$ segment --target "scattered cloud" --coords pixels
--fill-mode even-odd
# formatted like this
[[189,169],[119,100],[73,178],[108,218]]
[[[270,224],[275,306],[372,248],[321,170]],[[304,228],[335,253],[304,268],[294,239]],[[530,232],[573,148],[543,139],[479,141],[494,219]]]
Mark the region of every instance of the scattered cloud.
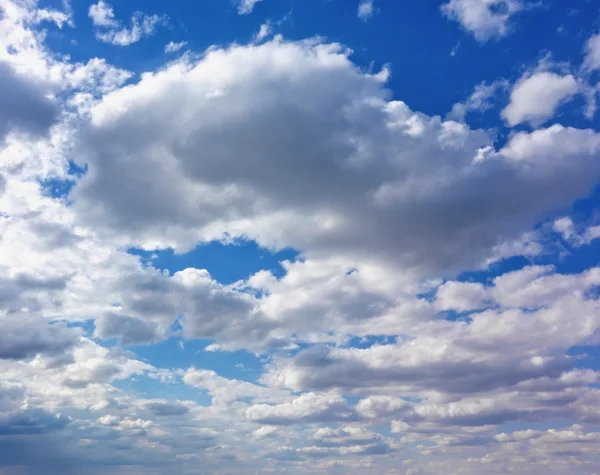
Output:
[[575,76],[569,74],[563,75],[545,71],[540,71],[532,74],[523,76],[513,87],[509,104],[502,112],[502,116],[511,127],[527,121],[533,125],[540,125],[553,117],[559,107],[570,100],[582,90]]
[[175,53],[179,51],[185,47],[188,43],[186,41],[176,42],[170,41],[165,47],[165,53],[169,54],[171,53]]
[[374,6],[374,0],[361,0],[358,7],[357,15],[361,20],[366,21],[372,17],[375,11]]
[[583,68],[588,71],[592,71],[600,69],[600,33],[590,37],[585,46],[585,54],[586,54],[583,65]]
[[484,82],[476,86],[473,92],[465,102],[458,103],[454,104],[452,109],[447,116],[448,119],[464,122],[468,113],[475,112],[484,112],[493,107],[495,101],[498,102],[500,95],[509,89],[510,83],[506,80],[500,79],[488,84]]
[[[249,45],[233,43],[171,58],[139,75],[96,56],[80,61],[48,47],[73,24],[72,8],[42,9],[32,0],[0,0],[0,269],[0,472],[122,475],[126,473],[244,473],[249,465],[261,473],[433,474],[438,473],[490,474],[511,473],[590,475],[599,465],[600,372],[586,352],[600,342],[600,269],[588,256],[595,252],[600,230],[592,205],[568,212],[573,202],[590,194],[600,171],[600,135],[593,127],[579,128],[555,116],[578,95],[590,103],[595,96],[593,39],[588,42],[583,66],[544,60],[514,83],[489,77],[445,117],[416,111],[393,92],[389,69],[362,68],[347,47],[319,38],[269,41],[270,20]],[[507,34],[523,2],[450,1],[444,10],[482,41]],[[260,248],[254,257],[264,263],[273,257],[266,251],[297,250],[279,264],[226,269],[241,275],[223,283],[203,267],[202,249],[185,252],[216,240],[244,254],[249,243]],[[107,3],[97,2],[88,10],[96,32],[115,44],[130,44],[151,33],[159,23],[138,12],[126,28]],[[505,126],[473,128],[466,120],[472,112],[488,111],[505,102]],[[180,51],[186,43],[168,43],[165,53]],[[240,13],[249,13],[256,2],[241,2]],[[577,268],[562,260],[577,254]]]
[[243,15],[251,14],[256,4],[263,0],[234,0],[237,4],[237,8],[238,14]]
[[499,38],[507,35],[510,31],[510,21],[513,16],[524,9],[524,0],[451,0],[441,6],[442,12],[450,19],[460,23],[462,27],[474,36],[476,40],[483,43],[489,40]]
[[153,15],[149,16],[139,12],[134,13],[131,19],[131,27],[127,28],[120,21],[116,19],[112,6],[102,0],[90,6],[88,14],[96,28],[96,38],[101,41],[107,43],[120,46],[127,46],[136,43],[145,37],[151,36],[158,27],[165,24],[167,20],[166,16]]
[[266,38],[272,34],[272,27],[269,21],[265,22],[266,23],[261,24],[259,31],[255,34],[254,39],[254,43],[259,43],[266,39]]

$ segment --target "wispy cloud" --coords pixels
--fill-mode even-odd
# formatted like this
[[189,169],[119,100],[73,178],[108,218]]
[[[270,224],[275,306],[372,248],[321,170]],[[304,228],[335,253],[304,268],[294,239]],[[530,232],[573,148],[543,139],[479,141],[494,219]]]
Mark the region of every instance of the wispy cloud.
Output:
[[131,19],[131,27],[124,26],[115,16],[112,6],[102,0],[99,2],[90,6],[88,13],[96,30],[96,38],[103,42],[121,46],[127,46],[137,42],[143,38],[152,35],[158,26],[166,24],[169,19],[163,15],[146,15],[140,12],[134,13]]
[[165,53],[169,54],[170,53],[174,53],[179,51],[183,48],[188,44],[187,41],[176,42],[170,41],[165,47]]

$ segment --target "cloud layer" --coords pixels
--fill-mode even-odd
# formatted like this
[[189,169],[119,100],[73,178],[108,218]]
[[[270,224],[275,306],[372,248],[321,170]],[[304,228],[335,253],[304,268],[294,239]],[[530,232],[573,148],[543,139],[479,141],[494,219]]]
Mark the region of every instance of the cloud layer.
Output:
[[[0,0],[0,322],[0,473],[133,474],[247,473],[249,465],[259,473],[438,474],[591,474],[600,466],[599,373],[588,353],[596,351],[600,332],[600,269],[588,257],[570,267],[564,264],[570,253],[592,253],[600,234],[595,216],[570,215],[571,204],[595,190],[600,169],[600,135],[591,120],[586,127],[558,120],[561,109],[581,96],[593,104],[596,36],[585,42],[580,69],[546,60],[513,78],[483,82],[445,117],[419,112],[391,91],[392,68],[364,69],[345,46],[319,38],[291,40],[265,32],[240,43],[212,47],[202,53],[191,51],[139,75],[98,57],[79,62],[50,50],[40,23],[62,29],[74,25],[72,10],[40,9],[34,1]],[[248,240],[270,250],[295,249],[299,257],[248,274],[233,283],[222,283],[190,258],[186,268],[164,270],[156,263],[165,248],[182,253],[216,240],[232,246]],[[452,0],[442,7],[442,14],[458,22],[481,42],[506,36],[525,2]],[[128,28],[107,3],[98,1],[88,11],[98,41],[124,46],[151,35],[166,17],[135,14]],[[469,125],[469,115],[479,110],[495,115],[501,131]],[[187,42],[160,41],[160,55],[179,51]],[[239,14],[250,14],[257,1],[233,2]],[[373,10],[363,7],[358,16],[369,18]]]

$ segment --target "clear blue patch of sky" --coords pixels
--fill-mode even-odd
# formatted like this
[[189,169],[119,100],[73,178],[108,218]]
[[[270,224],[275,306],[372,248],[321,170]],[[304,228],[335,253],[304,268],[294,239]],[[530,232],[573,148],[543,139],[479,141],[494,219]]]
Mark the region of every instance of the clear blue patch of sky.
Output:
[[579,345],[571,348],[568,353],[573,359],[576,368],[581,369],[587,369],[598,370],[600,367],[600,347],[596,345]]
[[349,347],[353,348],[366,349],[370,348],[376,345],[394,345],[398,339],[394,336],[369,335],[362,338],[357,337],[353,337],[344,347]]
[[200,245],[191,251],[183,254],[177,254],[172,249],[148,252],[137,249],[129,249],[130,253],[139,256],[144,260],[160,270],[167,270],[171,274],[189,268],[206,269],[215,280],[223,284],[230,284],[240,280],[244,280],[261,270],[270,270],[278,279],[286,274],[280,263],[287,260],[292,261],[298,260],[299,255],[297,251],[290,249],[274,252],[260,247],[253,241],[240,240],[232,244],[226,244],[218,241],[214,241],[207,244]]
[[183,342],[183,349],[181,345],[181,340],[177,338],[171,338],[164,341],[150,345],[140,345],[123,347],[133,352],[140,358],[158,368],[162,369],[185,368],[194,367],[198,369],[204,369],[211,370],[228,379],[235,379],[252,382],[256,382],[262,371],[262,364],[259,358],[253,354],[246,351],[226,352],[206,352],[205,348],[215,342],[206,340],[192,340]]
[[78,179],[82,177],[87,171],[87,167],[80,167],[74,161],[69,161],[68,163],[67,178],[53,178],[41,180],[40,184],[45,195],[54,198],[63,199],[67,199],[70,192]]
[[91,336],[93,333],[94,329],[95,329],[93,320],[86,320],[88,321],[74,322],[67,322],[67,327],[72,328],[81,328],[83,331],[85,336]]

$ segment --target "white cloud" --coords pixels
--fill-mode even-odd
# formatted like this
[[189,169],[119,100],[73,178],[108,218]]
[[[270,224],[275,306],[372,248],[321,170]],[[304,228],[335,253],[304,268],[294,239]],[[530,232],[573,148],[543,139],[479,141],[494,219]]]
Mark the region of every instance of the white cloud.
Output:
[[111,6],[102,0],[90,6],[88,14],[96,28],[96,38],[103,42],[121,46],[127,46],[135,43],[139,41],[143,38],[152,35],[157,27],[165,24],[167,20],[164,16],[153,15],[151,16],[145,15],[140,12],[135,12],[131,19],[132,27],[128,28],[122,25],[120,21],[116,19],[114,12]]
[[359,401],[356,406],[356,410],[362,417],[372,419],[387,418],[399,415],[410,410],[411,405],[401,398],[390,396],[381,395],[379,396],[370,396]]
[[271,437],[278,433],[279,428],[276,426],[261,426],[260,428],[256,429],[253,433],[254,436],[258,438]]
[[563,217],[558,219],[553,222],[553,230],[558,233],[562,235],[565,240],[569,240],[574,233],[574,224],[572,219],[568,217]]
[[374,13],[374,0],[361,0],[358,7],[357,15],[361,20],[366,21],[372,17]]
[[524,4],[523,0],[450,0],[442,6],[442,12],[449,18],[460,23],[464,29],[472,33],[478,41],[483,42],[496,38],[506,36],[510,31],[510,21],[513,16],[524,8]]
[[552,227],[555,232],[561,235],[564,240],[569,242],[573,245],[578,247],[589,244],[594,240],[600,238],[600,226],[590,226],[582,230],[578,230],[576,225],[570,217],[563,217],[554,221]]
[[[436,392],[457,396],[465,393],[494,391],[499,387],[514,388],[525,382],[545,377],[554,379],[572,368],[572,362],[560,353],[575,345],[581,344],[599,327],[598,310],[599,300],[586,298],[586,292],[600,283],[600,272],[596,267],[577,275],[555,274],[552,267],[530,267],[497,277],[489,287],[472,284],[453,284],[455,288],[468,290],[466,298],[457,292],[447,295],[448,283],[442,287],[442,307],[473,311],[469,323],[441,321],[420,327],[413,325],[413,330],[395,344],[376,345],[366,349],[317,347],[302,351],[292,361],[278,359],[263,380],[267,383],[295,391],[343,388],[363,394],[386,389],[393,393],[420,396]],[[576,323],[570,319],[575,312],[579,316]],[[367,416],[372,410],[360,409]],[[508,347],[512,348],[509,354],[504,351]]]
[[256,33],[253,39],[255,43],[260,43],[270,35],[272,34],[272,27],[269,21],[265,23],[261,24],[259,31]]
[[509,88],[509,83],[505,80],[498,80],[488,84],[484,82],[476,86],[473,92],[465,102],[454,104],[451,112],[447,114],[447,119],[464,122],[467,113],[476,111],[480,112],[484,112],[492,107],[493,101],[501,93],[505,91]]
[[112,7],[108,4],[101,0],[98,3],[90,5],[88,14],[92,21],[94,25],[100,27],[115,28],[119,27],[119,22],[115,18],[115,16]]
[[600,69],[600,34],[597,34],[588,39],[585,48],[585,54],[586,54],[583,65],[584,69],[591,71],[595,70]]
[[285,425],[306,422],[321,422],[347,420],[352,420],[354,417],[354,411],[342,396],[330,394],[304,393],[291,401],[277,405],[257,404],[250,407],[246,410],[246,417],[253,421],[271,425]]
[[439,308],[443,310],[450,310],[465,311],[480,308],[484,306],[484,302],[486,295],[485,287],[479,283],[472,283],[456,282],[450,281],[439,287],[436,296],[436,303]]
[[[533,227],[540,215],[587,193],[594,184],[598,136],[595,132],[554,127],[514,136],[503,149],[493,153],[493,139],[485,131],[469,129],[466,125],[414,112],[403,101],[388,101],[382,77],[358,71],[340,45],[272,41],[256,46],[212,50],[199,61],[184,59],[159,72],[146,74],[138,84],[108,95],[92,111],[90,124],[78,138],[77,159],[89,165],[89,173],[73,190],[74,209],[89,223],[124,246],[173,246],[182,251],[195,245],[198,237],[205,240],[240,237],[255,239],[265,247],[291,247],[303,250],[308,257],[331,255],[358,263],[376,261],[385,266],[401,266],[406,274],[432,278],[485,260],[499,243],[516,239]],[[483,147],[490,147],[489,160],[475,160]],[[199,148],[218,160],[197,158]],[[478,201],[478,208],[464,208],[463,202]],[[333,81],[341,85],[333,95],[328,85]],[[167,114],[171,119],[167,125],[160,119]],[[333,107],[339,114],[326,114]],[[507,203],[501,210],[496,204]]]
[[183,48],[188,44],[186,41],[176,42],[170,41],[165,47],[165,53],[169,54],[170,53],[175,53],[179,51]]
[[539,125],[553,118],[558,108],[570,100],[577,94],[581,92],[581,86],[573,75],[562,75],[545,71],[540,71],[530,75],[525,75],[513,86],[509,105],[502,111],[502,115],[509,126],[514,126],[524,122],[528,122],[533,125]]
[[[582,247],[600,235],[599,227],[562,217],[531,233],[533,223],[564,209],[596,183],[600,140],[597,132],[558,125],[512,135],[505,146],[496,150],[491,133],[416,112],[400,101],[391,101],[384,83],[388,73],[369,74],[352,63],[345,48],[316,40],[214,48],[201,58],[183,58],[126,86],[132,75],[97,58],[77,64],[48,50],[35,27],[42,19],[65,25],[70,12],[43,13],[29,0],[10,8],[0,0],[0,61],[6,66],[3,102],[17,97],[28,109],[3,108],[0,125],[0,375],[0,473],[9,464],[33,473],[164,473],[240,473],[250,466],[263,473],[396,473],[503,473],[586,474],[598,466],[598,434],[580,426],[502,433],[504,425],[577,419],[590,426],[600,423],[598,372],[576,368],[571,346],[596,343],[600,326],[597,290],[600,274],[597,268],[561,275],[551,266],[532,265],[492,277],[482,284],[452,281],[457,272],[509,256],[541,254],[548,233],[558,233],[568,242]],[[304,253],[301,260],[283,263],[284,277],[265,270],[232,285],[218,284],[206,270],[190,268],[169,275],[122,250],[140,243],[151,249],[173,246],[181,250],[214,237],[232,239],[242,235],[274,247],[294,246]],[[246,381],[201,368],[157,368],[119,345],[147,344],[170,337],[215,340],[206,350],[247,349],[266,354],[261,378],[245,364]],[[488,107],[492,96],[485,85],[464,103],[467,111]],[[70,177],[68,159],[77,155],[90,165],[86,178]],[[48,187],[65,180],[64,186],[78,182],[69,198],[48,196]],[[450,322],[439,312],[446,309],[469,312],[468,318]],[[152,399],[125,388],[138,388],[170,396]],[[100,22],[111,24],[115,18],[96,10]],[[390,438],[376,432],[383,427],[392,429]],[[199,351],[196,365],[212,354]],[[40,114],[50,102],[52,114]]]
[[243,15],[251,14],[256,4],[263,0],[234,0],[237,4],[237,8],[238,14]]
[[278,392],[266,387],[253,384],[245,381],[233,380],[222,377],[213,371],[209,370],[201,370],[192,367],[187,370],[183,376],[183,382],[188,385],[196,388],[208,390],[213,398],[213,404],[218,405],[227,405],[240,400],[247,399],[258,402],[276,400],[287,396],[288,392]]

